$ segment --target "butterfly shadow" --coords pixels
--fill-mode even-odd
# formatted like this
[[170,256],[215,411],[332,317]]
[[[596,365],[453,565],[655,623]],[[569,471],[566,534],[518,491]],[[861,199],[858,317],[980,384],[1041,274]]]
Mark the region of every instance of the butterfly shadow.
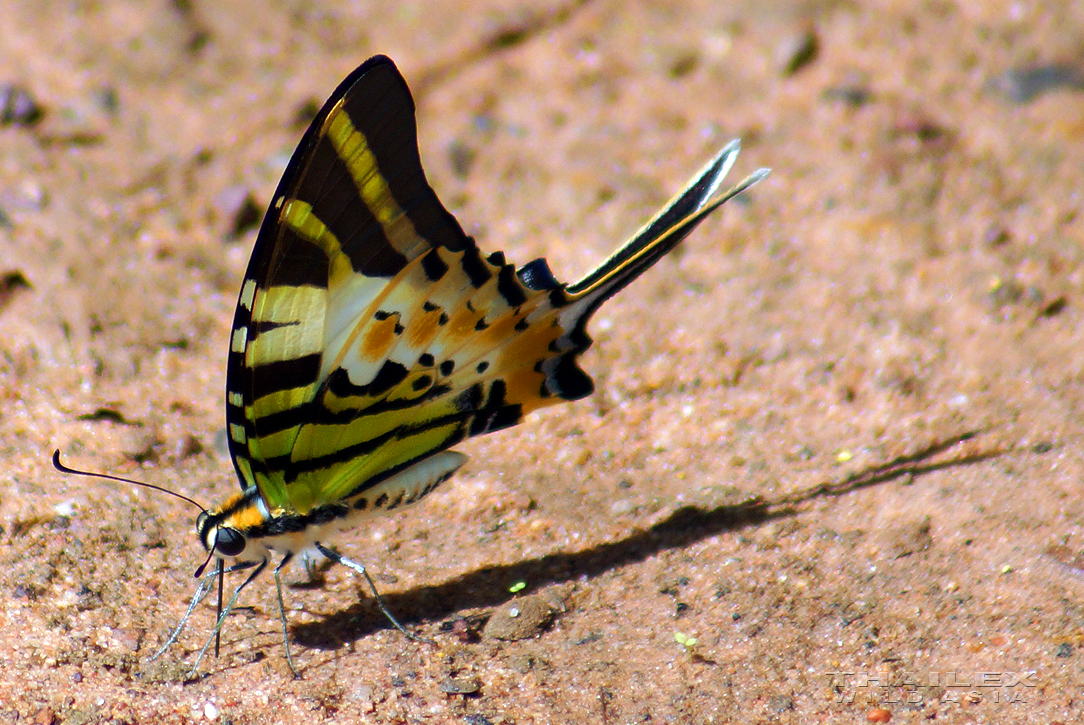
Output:
[[[487,618],[486,611],[519,596],[556,584],[592,578],[626,565],[643,561],[666,550],[679,549],[719,534],[738,531],[799,514],[803,504],[902,479],[911,479],[937,471],[967,466],[1000,456],[1006,451],[998,447],[962,452],[946,460],[931,460],[939,454],[976,436],[980,431],[970,431],[933,443],[920,450],[846,476],[838,481],[821,483],[771,500],[756,498],[737,504],[710,508],[683,506],[646,530],[637,531],[621,539],[574,552],[559,552],[510,564],[477,569],[436,585],[382,596],[387,606],[405,623],[442,621],[483,610],[479,618]],[[320,619],[291,626],[291,638],[301,646],[324,650],[338,649],[390,625],[370,598]],[[528,582],[527,587],[513,595],[508,592],[508,582]]]

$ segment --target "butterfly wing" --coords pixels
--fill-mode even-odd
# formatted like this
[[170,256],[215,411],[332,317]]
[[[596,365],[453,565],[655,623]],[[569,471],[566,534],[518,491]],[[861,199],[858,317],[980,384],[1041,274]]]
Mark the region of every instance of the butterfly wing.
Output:
[[[418,153],[413,99],[392,61],[379,55],[363,64],[340,85],[309,127],[285,173],[259,233],[240,296],[231,341],[227,375],[227,419],[231,453],[243,486],[256,485],[268,506],[301,513],[363,491],[468,437],[512,426],[533,409],[590,394],[592,381],[576,364],[576,356],[587,348],[586,320],[599,304],[660,258],[728,196],[705,207],[738,149],[729,147],[617,254],[570,289],[556,281],[542,259],[517,270],[498,253],[484,257],[427,184]],[[463,459],[446,455],[440,464],[446,477]]]
[[[232,333],[227,372],[227,420],[230,449],[242,486],[256,485],[267,505],[301,513],[369,486],[471,434],[495,428],[512,415],[500,396],[491,395],[492,380],[463,378],[461,362],[477,356],[467,341],[490,325],[481,346],[500,347],[506,327],[524,316],[508,317],[512,305],[524,303],[529,292],[539,301],[547,295],[525,287],[502,259],[482,259],[475,244],[440,203],[424,176],[417,146],[414,103],[404,80],[390,60],[379,55],[363,64],[340,85],[311,124],[287,168],[262,225],[241,290]],[[531,388],[538,389],[543,377],[534,372]]]
[[418,156],[412,96],[391,60],[378,56],[366,62],[343,81],[308,128],[280,183],[262,225],[242,287],[233,328],[227,371],[227,421],[231,453],[243,486],[256,484],[268,505],[305,512],[319,497],[319,490],[297,490],[291,471],[299,451],[295,451],[297,436],[320,416],[318,393],[327,381],[328,345],[386,290],[388,284],[406,265],[436,246],[455,251],[470,243],[453,217],[443,208],[425,179]]

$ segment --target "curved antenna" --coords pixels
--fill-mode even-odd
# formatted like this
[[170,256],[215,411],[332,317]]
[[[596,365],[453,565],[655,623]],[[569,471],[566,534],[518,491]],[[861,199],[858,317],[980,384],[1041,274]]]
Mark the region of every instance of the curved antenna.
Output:
[[67,474],[106,479],[144,487],[168,494],[183,500],[199,508],[201,512],[207,511],[203,506],[194,500],[184,495],[163,487],[122,477],[73,469],[62,464],[60,460],[60,450],[56,449],[52,456],[53,466],[59,471]]

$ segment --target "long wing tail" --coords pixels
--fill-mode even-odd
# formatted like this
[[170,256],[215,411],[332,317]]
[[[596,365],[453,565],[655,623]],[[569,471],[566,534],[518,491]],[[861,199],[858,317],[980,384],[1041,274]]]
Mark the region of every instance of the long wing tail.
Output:
[[[769,169],[761,168],[721,195],[715,194],[740,150],[740,141],[734,140],[721,150],[669,203],[608,259],[579,281],[563,289],[564,297],[557,306],[557,321],[562,333],[549,347],[550,353],[538,369],[546,375],[544,390],[550,395],[567,400],[582,398],[594,390],[591,378],[577,365],[577,357],[591,345],[591,339],[586,330],[587,321],[600,305],[635,279],[669,252],[712,212],[768,175]],[[542,262],[538,268],[529,265],[518,273],[525,282],[538,278],[543,280],[552,279]]]
[[568,287],[567,291],[575,300],[572,305],[581,316],[589,317],[598,306],[618,292],[668,253],[708,216],[725,203],[767,176],[771,170],[761,168],[713,200],[721,183],[733,164],[740,150],[740,141],[736,139],[728,144],[679,192],[623,246],[584,278]]

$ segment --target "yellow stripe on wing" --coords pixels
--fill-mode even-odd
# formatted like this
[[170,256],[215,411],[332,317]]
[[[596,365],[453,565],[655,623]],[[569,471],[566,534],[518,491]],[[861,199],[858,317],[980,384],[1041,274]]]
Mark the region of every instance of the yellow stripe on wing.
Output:
[[340,158],[346,163],[362,200],[383,229],[388,240],[397,251],[408,259],[412,259],[430,248],[430,243],[421,237],[393,195],[386,178],[380,173],[377,161],[364,134],[356,128],[345,110],[340,109],[329,117],[326,132]]

